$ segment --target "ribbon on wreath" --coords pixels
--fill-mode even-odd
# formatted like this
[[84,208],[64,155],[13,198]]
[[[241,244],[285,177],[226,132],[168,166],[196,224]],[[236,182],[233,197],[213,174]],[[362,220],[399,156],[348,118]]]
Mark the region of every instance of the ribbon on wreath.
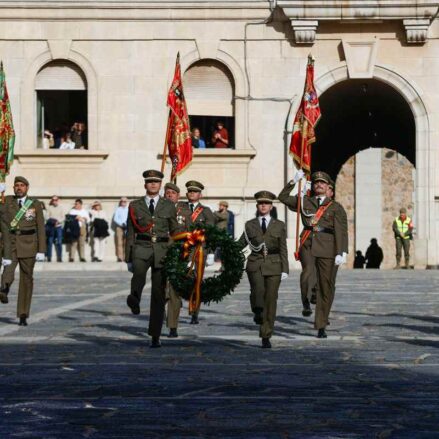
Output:
[[173,241],[179,241],[184,240],[182,257],[185,259],[189,256],[193,248],[195,247],[189,268],[188,276],[190,276],[195,268],[196,269],[195,284],[189,299],[189,313],[192,314],[199,310],[201,299],[201,286],[204,274],[204,250],[203,245],[206,241],[205,232],[203,229],[197,229],[191,232],[183,232],[172,236]]

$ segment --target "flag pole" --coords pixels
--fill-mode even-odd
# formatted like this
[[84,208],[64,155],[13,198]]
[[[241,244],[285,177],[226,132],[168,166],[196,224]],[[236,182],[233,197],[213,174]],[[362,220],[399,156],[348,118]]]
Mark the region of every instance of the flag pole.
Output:
[[165,137],[163,152],[162,159],[161,168],[161,172],[164,173],[165,166],[166,162],[167,154],[168,140],[171,124],[170,120],[171,118],[171,110],[169,110],[168,118],[167,129]]

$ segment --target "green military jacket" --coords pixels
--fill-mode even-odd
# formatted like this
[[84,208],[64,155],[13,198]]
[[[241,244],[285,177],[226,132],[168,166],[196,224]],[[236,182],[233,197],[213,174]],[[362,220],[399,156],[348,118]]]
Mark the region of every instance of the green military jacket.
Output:
[[[152,216],[146,203],[145,197],[130,202],[127,226],[126,249],[126,262],[132,262],[135,258],[148,259],[154,257],[153,263],[155,268],[159,268],[163,266],[163,260],[166,255],[169,246],[171,242],[170,237],[174,234],[183,230],[177,222],[175,205],[170,201],[160,197]],[[151,229],[147,232],[143,232],[137,229],[135,223],[142,228],[152,225]],[[138,235],[149,236],[152,240],[144,240],[136,239]],[[133,221],[132,214],[134,216],[135,224]]]
[[[245,231],[252,246],[257,247],[265,242],[267,250],[265,256],[263,250],[256,252],[252,251],[247,260],[246,272],[253,272],[261,270],[263,276],[281,275],[282,272],[289,273],[288,256],[286,238],[286,228],[285,223],[277,219],[271,218],[265,234],[263,232],[257,217],[245,223]],[[238,241],[243,250],[249,244],[244,232]]]
[[201,212],[196,218],[194,222],[193,218],[193,214],[190,209],[189,202],[185,201],[183,202],[178,202],[177,207],[177,216],[179,217],[179,221],[184,221],[184,226],[187,231],[194,223],[198,227],[202,228],[205,225],[215,225],[215,219],[213,214],[210,208],[199,203],[195,209],[195,212],[199,206],[202,210]]
[[[347,216],[343,207],[337,202],[326,197],[322,204],[324,206],[332,202],[318,222],[319,227],[332,231],[332,233],[328,233],[313,231],[310,235],[308,239],[311,245],[311,253],[314,257],[329,258],[335,258],[336,255],[342,255],[343,252],[348,253],[348,231]],[[319,208],[319,202],[317,197],[304,196],[301,211],[301,216],[302,222],[305,227],[313,227],[312,218]],[[278,199],[292,211],[297,212],[298,196],[291,196],[290,194],[295,185],[290,181],[279,194]]]
[[[17,200],[15,196],[5,196],[5,203],[1,205],[0,211],[1,219],[1,229],[3,240],[3,257],[6,259],[16,260],[18,258],[31,258],[35,257],[37,253],[46,253],[46,244],[45,223],[43,213],[42,205],[40,201],[28,197],[26,198],[34,200],[17,225],[15,233],[11,233],[11,223],[20,209]],[[22,231],[31,233],[29,234],[21,234]]]

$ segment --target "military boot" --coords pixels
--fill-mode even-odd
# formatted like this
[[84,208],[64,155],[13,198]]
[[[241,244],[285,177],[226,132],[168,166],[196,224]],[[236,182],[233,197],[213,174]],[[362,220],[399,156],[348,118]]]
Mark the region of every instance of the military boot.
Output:
[[405,262],[405,267],[406,269],[410,269],[410,263],[409,259],[406,259]]
[[6,304],[9,302],[8,299],[9,287],[7,284],[6,286],[0,289],[0,302],[4,304]]

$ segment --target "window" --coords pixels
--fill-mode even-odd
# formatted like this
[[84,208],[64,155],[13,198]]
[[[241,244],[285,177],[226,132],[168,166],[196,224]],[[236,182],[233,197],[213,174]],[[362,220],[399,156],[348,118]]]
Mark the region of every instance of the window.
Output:
[[[192,65],[186,72],[184,76],[184,86],[191,126],[193,132],[198,128],[201,138],[205,141],[200,144],[208,148],[235,148],[234,88],[234,80],[229,70],[220,62],[213,60],[201,60]],[[198,145],[197,133],[195,133],[194,148]]]
[[54,61],[45,65],[37,74],[35,86],[37,98],[37,142],[38,148],[47,149],[51,148],[68,149],[88,149],[87,122],[87,84],[84,74],[74,63],[67,61]]

